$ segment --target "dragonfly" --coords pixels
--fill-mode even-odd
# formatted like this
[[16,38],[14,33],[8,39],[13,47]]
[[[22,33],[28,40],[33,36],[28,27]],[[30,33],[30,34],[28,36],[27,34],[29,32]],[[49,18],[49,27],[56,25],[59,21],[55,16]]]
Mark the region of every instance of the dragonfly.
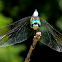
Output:
[[0,28],[0,47],[4,47],[13,45],[17,43],[20,43],[26,40],[32,35],[35,34],[33,33],[37,31],[41,32],[42,36],[41,36],[39,41],[45,45],[46,45],[53,49],[54,50],[59,51],[57,52],[62,52],[62,34],[55,29],[46,21],[42,18],[38,16],[38,12],[39,11],[35,10],[32,16],[29,16],[21,19],[9,25],[2,28]]

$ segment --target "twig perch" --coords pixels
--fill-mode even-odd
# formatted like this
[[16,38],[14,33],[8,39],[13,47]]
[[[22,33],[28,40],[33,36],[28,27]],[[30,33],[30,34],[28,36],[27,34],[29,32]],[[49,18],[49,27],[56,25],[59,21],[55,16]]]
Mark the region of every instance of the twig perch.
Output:
[[33,44],[31,46],[29,51],[25,60],[25,62],[29,62],[30,61],[30,57],[33,50],[34,49],[37,42],[40,38],[41,34],[41,32],[37,32],[36,35],[37,36],[34,36],[33,40]]

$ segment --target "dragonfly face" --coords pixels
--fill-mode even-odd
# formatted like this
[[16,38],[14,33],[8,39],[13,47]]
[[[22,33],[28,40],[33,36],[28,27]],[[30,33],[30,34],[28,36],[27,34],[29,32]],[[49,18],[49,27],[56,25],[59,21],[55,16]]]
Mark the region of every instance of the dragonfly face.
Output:
[[30,27],[34,29],[35,30],[37,30],[41,25],[40,18],[38,17],[31,17],[30,22]]
[[40,18],[38,16],[38,12],[39,11],[35,10],[32,17],[31,16],[30,23],[30,27],[34,29],[35,30],[37,30],[41,25]]

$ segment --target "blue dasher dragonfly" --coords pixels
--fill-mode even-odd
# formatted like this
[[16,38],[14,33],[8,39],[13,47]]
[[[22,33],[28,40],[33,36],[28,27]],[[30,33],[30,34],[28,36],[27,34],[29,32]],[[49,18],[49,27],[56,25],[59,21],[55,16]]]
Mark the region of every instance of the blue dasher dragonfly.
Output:
[[0,29],[0,47],[3,47],[13,45],[17,43],[20,43],[26,40],[33,34],[34,34],[34,31],[40,31],[42,35],[39,41],[43,43],[43,44],[48,46],[54,50],[59,51],[57,52],[62,52],[62,34],[60,33],[55,29],[46,21],[40,17],[38,16],[38,12],[39,11],[35,10],[32,16],[26,17],[15,22],[5,27]]

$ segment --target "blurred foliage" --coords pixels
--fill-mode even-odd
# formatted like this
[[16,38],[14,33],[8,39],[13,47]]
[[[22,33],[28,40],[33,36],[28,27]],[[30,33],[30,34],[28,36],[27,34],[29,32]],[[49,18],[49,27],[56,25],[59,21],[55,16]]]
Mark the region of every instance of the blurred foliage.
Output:
[[58,0],[59,7],[62,12],[62,0]]
[[62,16],[57,20],[56,25],[56,26],[60,28],[61,32],[62,30]]
[[0,20],[1,24],[0,22],[0,28],[6,26],[11,23],[12,23],[12,19],[8,17],[6,17],[2,14],[0,14]]
[[0,62],[22,62],[24,60],[23,57],[19,56],[19,54],[25,50],[26,50],[25,44],[24,46],[23,44],[21,45],[12,46],[6,47],[0,47]]
[[[20,19],[24,17],[26,17],[30,15],[30,17],[36,8],[39,12],[39,16],[45,19],[46,20],[53,26],[57,29],[62,32],[62,0],[53,0],[55,1],[51,0],[37,0],[39,1],[33,0],[0,0],[0,28],[5,26]],[[0,49],[0,62],[23,62],[23,59],[20,55],[19,57],[19,53],[25,50],[26,50],[26,46],[24,45],[14,45],[16,46],[7,47],[3,48],[5,47],[1,48]]]

